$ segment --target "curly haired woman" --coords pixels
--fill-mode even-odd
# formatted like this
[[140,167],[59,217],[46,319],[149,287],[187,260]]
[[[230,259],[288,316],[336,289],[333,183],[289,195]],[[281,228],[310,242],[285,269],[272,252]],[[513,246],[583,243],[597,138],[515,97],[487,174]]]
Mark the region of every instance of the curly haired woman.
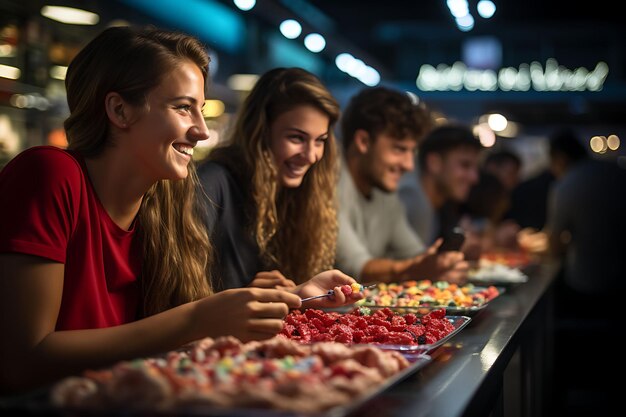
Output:
[[333,266],[337,233],[336,204],[337,153],[333,128],[339,116],[339,107],[336,101],[316,76],[300,68],[276,68],[262,75],[243,104],[227,144],[212,151],[205,162],[199,165],[198,173],[206,195],[206,219],[209,232],[216,249],[213,277],[215,287],[224,289],[248,286],[267,287],[291,287]]

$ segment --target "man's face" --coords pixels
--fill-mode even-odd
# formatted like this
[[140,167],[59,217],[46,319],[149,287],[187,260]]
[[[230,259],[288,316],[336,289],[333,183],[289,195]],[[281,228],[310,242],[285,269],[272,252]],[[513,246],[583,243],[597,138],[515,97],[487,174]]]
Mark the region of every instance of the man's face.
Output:
[[366,177],[372,186],[386,192],[392,192],[397,190],[399,182],[403,174],[414,169],[414,158],[417,145],[417,141],[410,136],[400,139],[395,138],[384,133],[381,133],[375,138],[368,140],[367,150],[363,153],[363,157],[361,166]]
[[466,200],[469,194],[471,187],[478,182],[479,174],[479,151],[470,147],[461,147],[450,150],[443,154],[437,154],[429,155],[433,158],[429,162],[429,170],[434,179],[440,192],[444,195],[446,199],[458,202],[462,202]]

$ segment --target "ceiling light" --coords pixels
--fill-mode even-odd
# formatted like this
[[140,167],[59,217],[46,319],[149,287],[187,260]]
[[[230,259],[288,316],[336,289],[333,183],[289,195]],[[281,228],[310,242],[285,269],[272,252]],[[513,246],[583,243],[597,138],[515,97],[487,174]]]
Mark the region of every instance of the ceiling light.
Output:
[[19,78],[21,74],[21,72],[19,68],[11,66],[5,65],[0,64],[0,77],[5,78],[12,79],[14,80]]
[[320,52],[324,49],[326,45],[326,41],[322,35],[315,33],[313,33],[306,36],[304,40],[305,47],[312,52],[316,53]]
[[336,66],[342,71],[344,72],[348,72],[348,69],[355,58],[350,54],[348,53],[342,53],[336,56],[335,62]]
[[281,32],[286,38],[290,39],[294,39],[301,35],[302,29],[301,25],[297,21],[292,19],[289,19],[284,21],[280,24],[279,28]]
[[233,90],[240,91],[250,91],[254,86],[258,80],[259,76],[255,74],[234,74],[229,77],[227,81],[227,86]]
[[240,10],[247,11],[251,10],[256,4],[256,0],[234,0],[234,3]]
[[600,136],[595,136],[590,139],[590,147],[594,153],[605,153],[608,146],[604,137]]
[[607,145],[610,150],[616,150],[619,148],[620,144],[620,140],[618,136],[614,134],[608,136],[607,141]]
[[447,0],[447,5],[451,13],[454,17],[458,17],[463,16],[469,13],[469,8],[467,0]]
[[9,44],[0,44],[0,57],[11,57],[15,56],[15,54],[16,48],[13,46]]
[[225,111],[225,107],[224,103],[220,100],[213,99],[215,100],[205,100],[205,105],[202,110],[203,116],[208,118],[213,117],[218,117],[222,115]]
[[490,128],[486,123],[482,123],[475,126],[473,130],[474,134],[478,136],[479,140],[484,147],[490,147],[494,145],[496,141],[496,136],[494,132]]
[[487,19],[491,18],[494,14],[496,10],[496,5],[490,0],[480,0],[477,4],[477,10],[479,15],[484,18]]
[[470,15],[472,14],[468,14],[463,16],[455,18],[458,28],[462,31],[468,31],[474,28],[474,18]]
[[494,131],[498,132],[503,130],[507,128],[508,120],[504,116],[500,114],[494,113],[495,114],[490,114],[487,119],[488,126]]
[[81,25],[96,25],[99,21],[99,17],[97,14],[83,10],[69,7],[59,6],[45,6],[40,10],[43,16],[62,23]]
[[379,84],[381,79],[380,75],[377,70],[370,66],[366,66],[366,67],[359,79],[361,82],[371,87],[373,87]]
[[56,79],[61,80],[65,80],[68,67],[66,66],[60,66],[56,65],[52,67],[51,66],[49,73],[50,73],[50,77]]

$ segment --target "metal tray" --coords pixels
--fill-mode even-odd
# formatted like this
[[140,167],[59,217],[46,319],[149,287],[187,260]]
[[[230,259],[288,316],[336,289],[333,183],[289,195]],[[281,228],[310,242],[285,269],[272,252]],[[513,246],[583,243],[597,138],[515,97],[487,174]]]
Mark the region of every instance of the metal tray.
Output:
[[428,305],[420,306],[403,307],[395,306],[363,306],[372,310],[388,308],[395,312],[403,314],[411,313],[422,316],[427,314],[435,310],[446,309],[446,317],[463,316],[473,317],[488,306],[488,302],[479,306],[463,307],[455,307],[433,306]]
[[[418,315],[424,315],[434,310],[445,309],[447,316],[467,316],[472,317],[487,307],[489,303],[506,292],[506,287],[496,286],[498,290],[499,294],[491,299],[478,306],[468,306],[470,307],[456,306],[432,305],[427,304],[416,306],[374,305],[360,304],[356,303],[350,308],[359,307],[366,307],[373,310],[378,309],[388,308],[396,312],[403,313],[412,313]],[[486,289],[486,286],[475,285],[474,287],[479,291]]]

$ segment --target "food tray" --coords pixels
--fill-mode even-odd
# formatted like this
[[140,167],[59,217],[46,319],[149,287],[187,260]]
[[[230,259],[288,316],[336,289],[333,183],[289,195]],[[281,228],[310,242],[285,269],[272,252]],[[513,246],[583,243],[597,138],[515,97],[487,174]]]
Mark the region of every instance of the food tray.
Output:
[[268,409],[252,408],[218,408],[203,406],[181,408],[176,410],[160,411],[142,411],[126,409],[91,410],[61,409],[54,407],[47,401],[48,389],[39,390],[33,393],[10,399],[0,398],[0,415],[39,415],[65,417],[105,417],[116,416],[139,417],[163,417],[186,416],[233,417],[251,416],[260,417],[344,417],[357,410],[366,403],[406,378],[422,369],[431,361],[431,357],[424,353],[405,355],[412,364],[386,380],[368,392],[364,393],[349,404],[334,407],[322,413],[310,414]]
[[399,345],[377,344],[372,345],[384,350],[395,350],[400,352],[410,359],[412,354],[422,353],[426,354],[431,353],[436,349],[444,344],[452,338],[471,322],[471,317],[465,316],[445,316],[451,322],[454,327],[453,331],[437,341],[431,344],[413,345]]
[[[245,416],[270,417],[344,417],[355,411],[380,394],[401,381],[420,370],[430,363],[432,359],[425,351],[402,353],[410,363],[408,367],[388,378],[385,381],[359,396],[349,403],[331,408],[323,412],[313,413],[295,412],[262,408],[235,408],[220,408],[203,405],[180,407],[176,409],[163,411],[155,410],[139,410],[127,408],[123,409],[115,408],[94,410],[86,409],[59,408],[51,404],[48,399],[51,387],[42,388],[27,394],[9,398],[0,397],[0,415],[39,415],[65,417],[105,417],[116,416],[139,417],[170,417],[181,416],[240,417]],[[450,334],[444,339],[449,339]]]
[[371,305],[363,306],[372,310],[388,308],[395,312],[403,314],[411,313],[422,316],[427,314],[434,310],[445,309],[447,317],[463,316],[472,317],[487,307],[489,303],[488,302],[480,306],[462,307],[455,307],[433,306],[428,305],[420,306],[409,306],[405,307],[393,306],[369,306]]
[[510,267],[502,264],[481,262],[480,267],[469,272],[468,277],[469,282],[479,285],[513,285],[527,282],[529,277],[519,269]]
[[523,267],[529,265],[535,261],[530,253],[525,251],[505,250],[500,251],[495,251],[483,252],[480,257],[480,261],[502,264],[511,267]]
[[[422,369],[431,361],[431,357],[425,351],[412,353],[408,352],[402,352],[405,357],[411,362],[411,365],[388,379],[373,390],[364,394],[351,403],[343,406],[339,406],[331,409],[322,414],[315,415],[315,417],[341,417],[346,416],[358,409],[366,403],[406,378]],[[435,349],[433,347],[429,352]]]
[[[457,305],[453,306],[438,303],[432,298],[418,305],[378,304],[369,304],[368,297],[378,297],[377,289],[371,290],[366,290],[365,295],[367,297],[355,303],[356,307],[367,307],[371,309],[376,309],[389,308],[394,311],[402,313],[411,313],[424,315],[434,310],[441,309],[446,309],[446,315],[453,316],[467,316],[472,317],[485,308],[490,302],[504,293],[506,290],[503,286],[480,286],[471,283],[463,287],[468,287],[469,295],[484,292],[492,287],[498,290],[498,294],[484,301],[480,305],[462,306]],[[398,292],[398,285],[402,292],[408,292],[413,286],[402,287],[408,283],[400,284],[386,284],[390,291]],[[425,292],[425,287],[420,280],[417,286]],[[392,304],[395,298],[391,297]],[[427,287],[434,287],[432,285]]]

